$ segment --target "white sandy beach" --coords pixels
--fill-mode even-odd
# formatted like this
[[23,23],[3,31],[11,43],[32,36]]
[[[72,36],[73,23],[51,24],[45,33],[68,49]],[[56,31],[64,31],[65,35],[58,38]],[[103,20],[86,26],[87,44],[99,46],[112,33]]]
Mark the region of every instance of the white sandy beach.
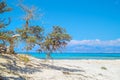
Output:
[[[10,56],[8,57],[13,59],[14,60],[10,60],[7,58],[0,58],[0,73],[3,78],[5,78],[5,80],[120,80],[120,60],[55,60],[51,61],[51,59],[49,62],[45,62],[44,60],[37,59],[32,57],[28,57],[30,58],[30,62],[28,62],[25,66],[23,62],[21,62],[14,57]],[[8,65],[8,60],[9,62],[11,61],[10,65]],[[11,64],[13,65],[17,65],[15,66],[11,66]],[[9,69],[10,67],[11,71]],[[15,63],[17,64],[14,64]]]

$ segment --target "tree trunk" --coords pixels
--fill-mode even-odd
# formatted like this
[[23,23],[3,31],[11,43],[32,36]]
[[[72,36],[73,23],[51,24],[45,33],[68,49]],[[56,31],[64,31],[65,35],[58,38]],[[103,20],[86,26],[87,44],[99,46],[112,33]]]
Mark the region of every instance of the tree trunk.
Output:
[[4,36],[0,36],[0,40],[5,40],[9,42],[10,43],[9,52],[7,53],[11,54],[14,54],[14,39],[12,38],[5,38]]
[[9,47],[10,51],[10,54],[14,54],[14,42],[12,40],[10,43],[10,49]]
[[27,31],[28,29],[29,23],[27,19],[26,22],[25,27]]
[[49,51],[46,56],[46,59],[51,59],[51,53]]

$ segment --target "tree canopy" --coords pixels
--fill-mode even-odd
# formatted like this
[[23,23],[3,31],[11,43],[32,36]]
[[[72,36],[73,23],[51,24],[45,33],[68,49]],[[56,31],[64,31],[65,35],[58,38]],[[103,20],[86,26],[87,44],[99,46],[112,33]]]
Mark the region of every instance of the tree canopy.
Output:
[[[4,44],[7,40],[10,44],[10,53],[14,53],[14,47],[15,41],[17,41],[25,43],[25,48],[27,51],[33,49],[36,45],[40,47],[39,48],[37,51],[41,51],[46,53],[47,54],[47,58],[50,58],[50,54],[53,52],[57,51],[61,51],[67,44],[71,39],[71,36],[67,33],[65,29],[59,26],[53,26],[52,31],[48,33],[49,32],[46,32],[44,28],[39,25],[35,25],[29,24],[31,23],[29,22],[34,23],[34,20],[32,20],[35,16],[37,14],[33,13],[35,12],[35,8],[31,8],[24,5],[20,3],[19,6],[25,13],[25,15],[23,19],[21,19],[25,22],[23,26],[19,26],[19,28],[16,28],[16,31],[10,31],[9,29],[7,32],[5,27],[9,25],[11,21],[11,19],[9,18],[7,18],[8,22],[6,24],[6,19],[1,19],[0,17],[0,40],[2,40]],[[6,3],[3,1],[1,2],[0,3],[0,15],[2,15],[2,13],[8,12],[12,10],[12,8],[8,7]],[[19,39],[15,38],[18,36],[19,36]],[[47,35],[43,34],[46,33]],[[13,22],[15,22],[14,20]],[[41,14],[40,15],[41,17]]]
[[20,8],[27,14],[25,15],[23,21],[24,19],[25,23],[23,27],[24,28],[18,29],[17,30],[17,31],[20,35],[21,36],[21,40],[25,42],[26,44],[25,50],[26,48],[26,50],[30,50],[37,44],[41,41],[43,40],[43,28],[38,25],[32,25],[28,24],[31,22],[29,21],[33,19],[35,14],[34,13],[35,8],[34,10],[34,8],[32,9],[22,4],[19,4]]
[[[4,31],[5,27],[9,25],[11,20],[10,19],[9,17],[8,19],[8,23],[5,23],[5,20],[7,19],[1,19],[0,17],[0,40],[4,43],[1,45],[5,45],[6,41],[10,43],[10,53],[14,53],[13,47],[14,39],[13,41],[12,36],[13,32],[9,30],[10,31],[5,31],[5,29]],[[1,1],[0,4],[0,15],[2,15],[2,13],[8,12],[12,10],[12,8],[8,7],[6,3],[3,1]]]
[[54,52],[55,51],[62,51],[59,49],[63,49],[71,39],[70,35],[66,33],[65,29],[61,27],[57,26],[53,26],[53,28],[52,32],[47,35],[41,46],[43,46],[41,48],[47,53],[47,57],[50,58],[50,53]]

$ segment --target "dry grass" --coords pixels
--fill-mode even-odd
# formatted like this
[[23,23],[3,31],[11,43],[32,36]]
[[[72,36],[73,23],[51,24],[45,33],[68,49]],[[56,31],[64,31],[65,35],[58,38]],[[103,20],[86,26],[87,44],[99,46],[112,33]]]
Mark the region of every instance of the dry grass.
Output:
[[30,60],[28,56],[26,55],[19,55],[19,59],[25,63],[28,63]]

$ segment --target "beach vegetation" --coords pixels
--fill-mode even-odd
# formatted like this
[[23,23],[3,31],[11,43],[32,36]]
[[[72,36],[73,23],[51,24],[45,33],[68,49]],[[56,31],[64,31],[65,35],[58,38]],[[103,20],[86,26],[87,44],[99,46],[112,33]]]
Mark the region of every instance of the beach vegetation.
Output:
[[23,27],[19,29],[16,29],[17,33],[20,34],[20,39],[21,37],[20,41],[24,41],[22,42],[26,43],[25,49],[27,50],[27,51],[32,49],[32,47],[33,49],[35,45],[36,47],[37,43],[38,45],[40,41],[43,40],[43,32],[44,30],[41,26],[37,25],[30,25],[30,21],[33,19],[35,14],[34,15],[35,9],[36,8],[31,8],[27,6],[23,5],[25,4],[20,3],[19,5],[21,9],[25,12],[25,15],[23,19],[25,23]]
[[24,55],[19,55],[19,59],[25,63],[28,63],[30,60],[28,56]]
[[107,68],[103,66],[100,68],[103,70],[107,70]]
[[46,53],[47,55],[47,59],[48,59],[52,56],[50,54],[56,51],[60,51],[65,48],[65,47],[67,44],[71,39],[70,35],[66,33],[65,29],[59,26],[53,26],[53,30],[45,37],[45,39],[42,44],[41,47]]
[[[6,45],[8,46],[8,44],[5,43],[9,43],[9,46],[10,47],[4,47],[7,51],[5,52],[8,53],[14,54],[15,53],[14,49],[16,44],[19,44],[15,42],[25,43],[22,45],[25,47],[21,48],[27,50],[25,51],[32,50],[35,46],[39,46],[39,48],[35,51],[44,52],[45,52],[47,56],[47,58],[50,58],[51,57],[51,53],[58,51],[62,51],[71,39],[71,36],[67,33],[65,29],[59,26],[54,26],[52,27],[52,31],[50,32],[46,32],[45,34],[45,31],[43,27],[39,25],[37,25],[33,24],[35,25],[31,24],[34,23],[34,19],[36,19],[36,15],[38,19],[42,17],[42,13],[40,13],[37,15],[36,12],[37,14],[39,10],[38,10],[34,7],[29,7],[23,4],[22,1],[20,1],[19,6],[24,13],[25,14],[23,18],[21,19],[24,21],[23,26],[18,26],[21,28],[16,28],[15,26],[15,31],[7,30],[6,27],[7,26],[10,24],[11,20],[11,17],[10,19],[9,17],[7,22],[6,19],[0,19],[0,39],[2,43],[0,43],[2,45],[6,46]],[[0,3],[0,14],[5,13],[3,12],[8,12],[12,10],[12,8],[6,6],[8,5],[3,1],[1,2]],[[28,61],[27,57],[26,59],[25,57],[25,61]],[[9,51],[8,49],[6,48],[9,48]],[[0,50],[0,52],[1,51],[3,50]],[[2,49],[4,48],[0,48]]]
[[[0,18],[0,38],[1,42],[0,40],[1,43],[0,44],[5,46],[4,47],[3,49],[7,48],[6,47],[6,45],[7,41],[10,45],[8,54],[9,53],[14,53],[14,40],[12,36],[13,32],[14,31],[6,30],[6,26],[8,26],[10,24],[11,20],[11,18],[5,19],[7,18],[2,18],[4,19]],[[12,10],[12,8],[8,7],[5,1],[1,1],[0,4],[0,14],[4,14],[2,13],[8,12]],[[2,50],[2,45],[1,48]],[[5,49],[5,51],[6,51],[6,50]],[[0,50],[0,52],[1,52],[1,51]]]

